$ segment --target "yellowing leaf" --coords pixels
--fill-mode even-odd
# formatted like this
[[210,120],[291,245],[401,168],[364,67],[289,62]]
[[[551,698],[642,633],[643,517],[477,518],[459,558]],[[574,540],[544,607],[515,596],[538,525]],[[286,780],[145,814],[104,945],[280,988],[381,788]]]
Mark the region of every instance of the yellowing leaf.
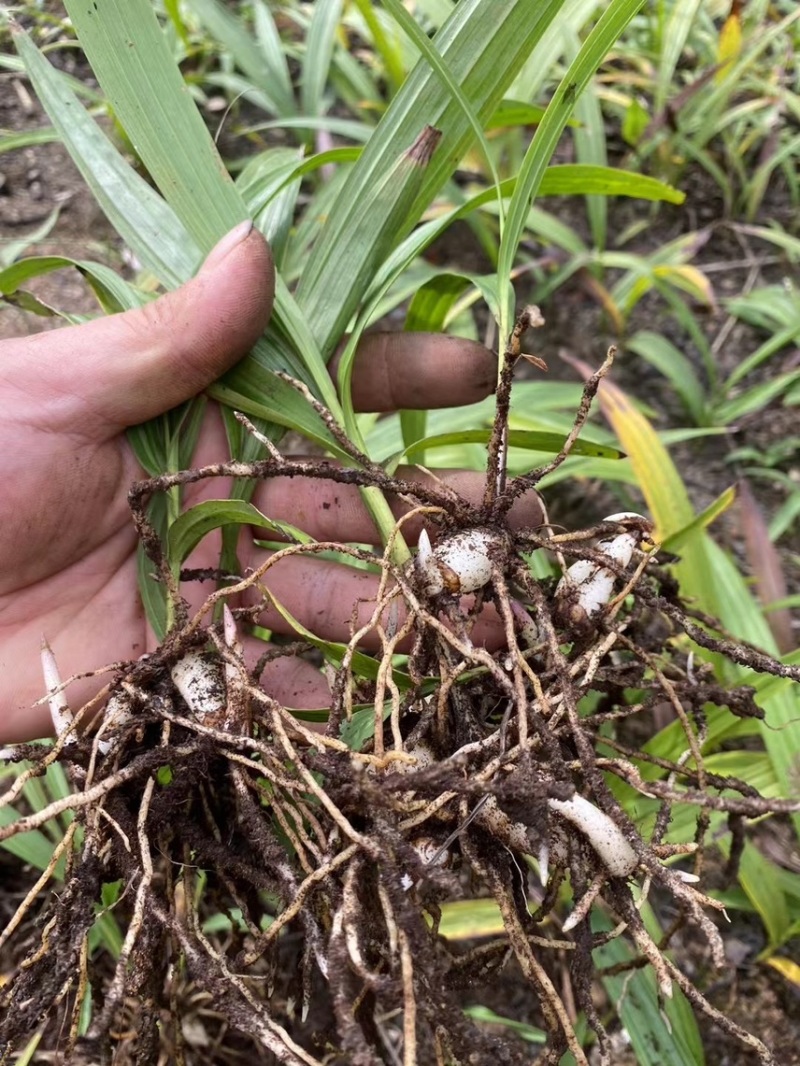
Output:
[[440,934],[450,940],[461,940],[498,935],[504,933],[504,927],[498,904],[492,899],[473,899],[456,901],[443,904],[441,908]]
[[661,540],[689,525],[695,516],[684,485],[668,452],[650,423],[636,408],[621,389],[606,379],[601,385],[599,393],[601,409],[615,431],[623,450],[627,454],[656,526],[657,538]]
[[737,10],[729,15],[721,29],[717,49],[717,62],[721,65],[715,75],[715,81],[720,82],[726,77],[732,64],[741,54],[742,46],[742,30],[741,19]]
[[800,987],[800,965],[785,957],[781,956],[773,956],[766,960],[767,963],[795,985]]
[[657,277],[664,278],[676,287],[688,293],[696,299],[714,309],[716,308],[716,298],[710,281],[704,273],[694,266],[684,264],[682,265],[664,265],[655,267],[654,273]]
[[618,336],[624,333],[624,320],[622,312],[612,294],[605,285],[587,271],[583,271],[581,280],[583,284],[595,298],[611,320],[612,326]]

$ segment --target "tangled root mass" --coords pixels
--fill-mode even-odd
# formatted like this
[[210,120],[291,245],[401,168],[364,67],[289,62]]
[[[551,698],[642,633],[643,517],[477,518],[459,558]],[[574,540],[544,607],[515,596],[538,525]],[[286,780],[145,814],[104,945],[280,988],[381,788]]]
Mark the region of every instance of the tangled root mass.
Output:
[[[487,1033],[463,1013],[465,996],[515,968],[548,1041],[537,1062],[556,1064],[569,1049],[579,1065],[589,1061],[573,1025],[577,1007],[595,1033],[595,1062],[612,1063],[611,1044],[593,999],[594,949],[618,936],[633,945],[628,969],[651,966],[664,1001],[677,984],[696,1009],[745,1044],[759,1063],[775,1062],[767,1047],[716,1010],[647,931],[639,909],[654,886],[678,915],[669,932],[690,926],[704,941],[714,967],[724,966],[723,942],[711,916],[721,906],[702,891],[703,841],[711,816],[727,818],[739,841],[745,819],[794,806],[762,797],[746,783],[707,772],[702,754],[709,705],[759,717],[752,689],[721,689],[708,668],[691,660],[690,641],[733,656],[739,663],[788,676],[787,667],[725,638],[686,611],[671,577],[655,562],[647,520],[624,513],[590,529],[558,534],[548,527],[512,532],[505,518],[513,501],[566,457],[612,358],[588,381],[572,433],[559,456],[540,471],[506,482],[505,449],[511,381],[523,331],[536,318],[529,308],[510,337],[498,391],[485,498],[477,508],[449,491],[391,478],[354,450],[351,469],[283,458],[273,449],[262,462],[220,464],[142,482],[131,494],[134,515],[146,549],[173,598],[176,624],[158,652],[118,671],[100,730],[77,739],[65,731],[53,750],[20,747],[34,777],[57,757],[69,768],[73,795],[0,829],[3,839],[71,810],[71,826],[53,861],[65,860],[64,888],[46,901],[30,893],[4,936],[26,929],[25,914],[41,907],[35,935],[11,983],[0,990],[0,1063],[48,1021],[59,1030],[66,1061],[152,1063],[169,1032],[176,1061],[193,1061],[181,1022],[186,988],[195,988],[217,1021],[286,1065],[530,1062],[518,1041]],[[344,544],[291,544],[246,578],[216,591],[195,618],[189,618],[145,509],[151,496],[192,480],[230,476],[303,475],[380,488],[404,497],[438,534],[434,547],[423,537],[416,563],[403,567]],[[371,619],[337,655],[327,730],[317,733],[259,687],[260,669],[247,670],[236,634],[269,602],[269,571],[288,555],[333,549],[380,566],[382,583]],[[504,934],[466,949],[438,934],[445,904],[464,897],[491,897],[503,919]],[[685,753],[674,761],[647,755],[621,740],[640,719],[646,737],[654,707],[667,704],[685,730]],[[86,949],[105,886],[116,886],[127,929],[115,963]],[[490,604],[503,622],[506,646],[493,654],[470,639],[478,613]],[[698,811],[694,842],[665,842],[673,806],[690,802]],[[525,559],[539,549],[557,557],[564,575],[559,583],[536,580]],[[634,792],[651,813],[645,833],[618,798]],[[369,661],[358,649],[371,629],[382,650]],[[243,590],[260,595],[256,607],[228,607]],[[227,917],[225,934],[208,931],[211,915]],[[565,919],[558,895],[568,882],[572,901]],[[88,1028],[80,1010],[90,989],[93,1007]],[[592,913],[606,915],[605,932],[592,928]],[[271,654],[300,654],[303,644],[280,647]],[[226,604],[221,621],[208,622],[218,603]]]

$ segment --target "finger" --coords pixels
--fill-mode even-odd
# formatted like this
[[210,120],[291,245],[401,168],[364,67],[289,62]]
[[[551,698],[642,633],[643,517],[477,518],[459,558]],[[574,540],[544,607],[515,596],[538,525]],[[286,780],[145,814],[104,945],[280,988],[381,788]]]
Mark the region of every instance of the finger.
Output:
[[274,296],[274,271],[271,253],[261,234],[248,221],[235,228],[214,248],[197,275],[181,287],[140,308],[62,330],[40,334],[13,342],[15,380],[25,392],[41,396],[41,422],[49,428],[80,432],[97,441],[157,415],[198,394],[250,350],[268,322]]
[[[280,655],[268,661],[259,676],[258,684],[270,697],[285,707],[297,709],[309,709],[324,708],[330,705],[330,688],[325,678],[318,668],[297,655]],[[245,662],[250,669],[254,668],[259,659],[269,646],[252,637],[245,636],[243,641]]]
[[[467,405],[481,400],[492,393],[496,385],[497,359],[493,353],[478,343],[460,338],[433,333],[396,332],[365,334],[360,340],[353,370],[352,393],[354,406],[357,411],[386,412],[407,409],[427,409]],[[341,349],[332,359],[331,372],[335,375],[341,355]]]
[[[301,625],[320,638],[328,641],[347,642],[355,630],[367,625],[374,614],[379,584],[378,575],[298,554],[280,559],[266,572],[261,583]],[[488,606],[481,614],[471,634],[474,644],[494,650],[504,644],[504,627],[493,606]],[[298,636],[276,607],[269,606],[261,614],[259,623],[279,634]],[[380,644],[379,636],[371,629],[360,642],[360,646],[370,651],[376,651]],[[395,624],[402,626],[406,613],[401,598]],[[265,561],[268,553],[256,552],[251,564],[257,566]],[[253,589],[245,597],[246,603],[258,603],[257,590]],[[397,649],[408,650],[411,642],[410,638]],[[385,626],[389,620],[388,608],[381,619]]]
[[[276,477],[258,483],[253,502],[269,518],[282,520],[298,527],[316,539],[366,543],[376,543],[376,532],[356,486],[338,484],[326,479]],[[481,473],[463,470],[441,470],[436,473],[444,484],[455,490],[470,504],[477,507],[482,502],[485,486],[485,476]],[[509,513],[510,526],[515,529],[540,526],[546,519],[539,494],[532,489],[516,500]],[[416,483],[435,487],[438,483],[434,476],[413,467],[399,467],[397,476]],[[424,522],[416,517],[403,525],[403,537],[415,543]],[[398,518],[412,506],[396,497],[390,498],[390,506]]]

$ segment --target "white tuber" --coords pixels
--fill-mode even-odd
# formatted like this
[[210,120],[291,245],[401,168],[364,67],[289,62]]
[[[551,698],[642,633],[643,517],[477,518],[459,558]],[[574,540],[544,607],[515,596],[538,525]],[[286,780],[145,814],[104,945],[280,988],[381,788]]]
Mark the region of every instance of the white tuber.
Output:
[[549,806],[583,833],[607,869],[612,876],[623,877],[629,876],[638,864],[638,858],[634,850],[612,819],[584,797],[576,794],[568,800],[548,799]]
[[227,704],[227,693],[219,665],[211,661],[198,652],[192,651],[185,655],[173,665],[170,672],[173,682],[191,711],[200,718],[211,716],[223,710]]
[[433,549],[425,529],[420,535],[416,560],[416,568],[422,579],[426,593],[435,595],[444,591],[456,595],[474,592],[486,585],[491,578],[493,566],[493,556],[500,547],[500,539],[489,530],[471,529],[448,536]]
[[[610,601],[617,575],[614,571],[590,560],[579,560],[570,566],[559,582],[555,594],[557,614],[564,623],[578,630],[585,629]],[[650,522],[642,516],[633,512],[622,512],[605,517],[604,522],[636,522],[632,528],[611,538],[603,539],[597,543],[596,549],[623,570],[629,566],[635,549],[652,528]]]
[[[132,699],[128,693],[123,691],[111,695],[106,705],[100,730],[102,733],[111,732],[118,734],[119,730],[130,720],[131,716]],[[106,755],[111,751],[118,737],[113,735],[110,739],[100,739],[97,745],[100,753]]]

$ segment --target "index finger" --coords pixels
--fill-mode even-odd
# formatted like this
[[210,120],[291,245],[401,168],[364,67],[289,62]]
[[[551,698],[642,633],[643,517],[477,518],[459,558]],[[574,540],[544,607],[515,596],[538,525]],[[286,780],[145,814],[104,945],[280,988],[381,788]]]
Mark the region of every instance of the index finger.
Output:
[[[467,405],[482,400],[495,390],[497,375],[497,356],[481,344],[462,338],[427,332],[377,332],[365,334],[359,342],[353,371],[352,394],[355,410],[365,412],[386,412],[404,409],[427,409]],[[335,376],[342,349],[332,358],[330,372]]]

